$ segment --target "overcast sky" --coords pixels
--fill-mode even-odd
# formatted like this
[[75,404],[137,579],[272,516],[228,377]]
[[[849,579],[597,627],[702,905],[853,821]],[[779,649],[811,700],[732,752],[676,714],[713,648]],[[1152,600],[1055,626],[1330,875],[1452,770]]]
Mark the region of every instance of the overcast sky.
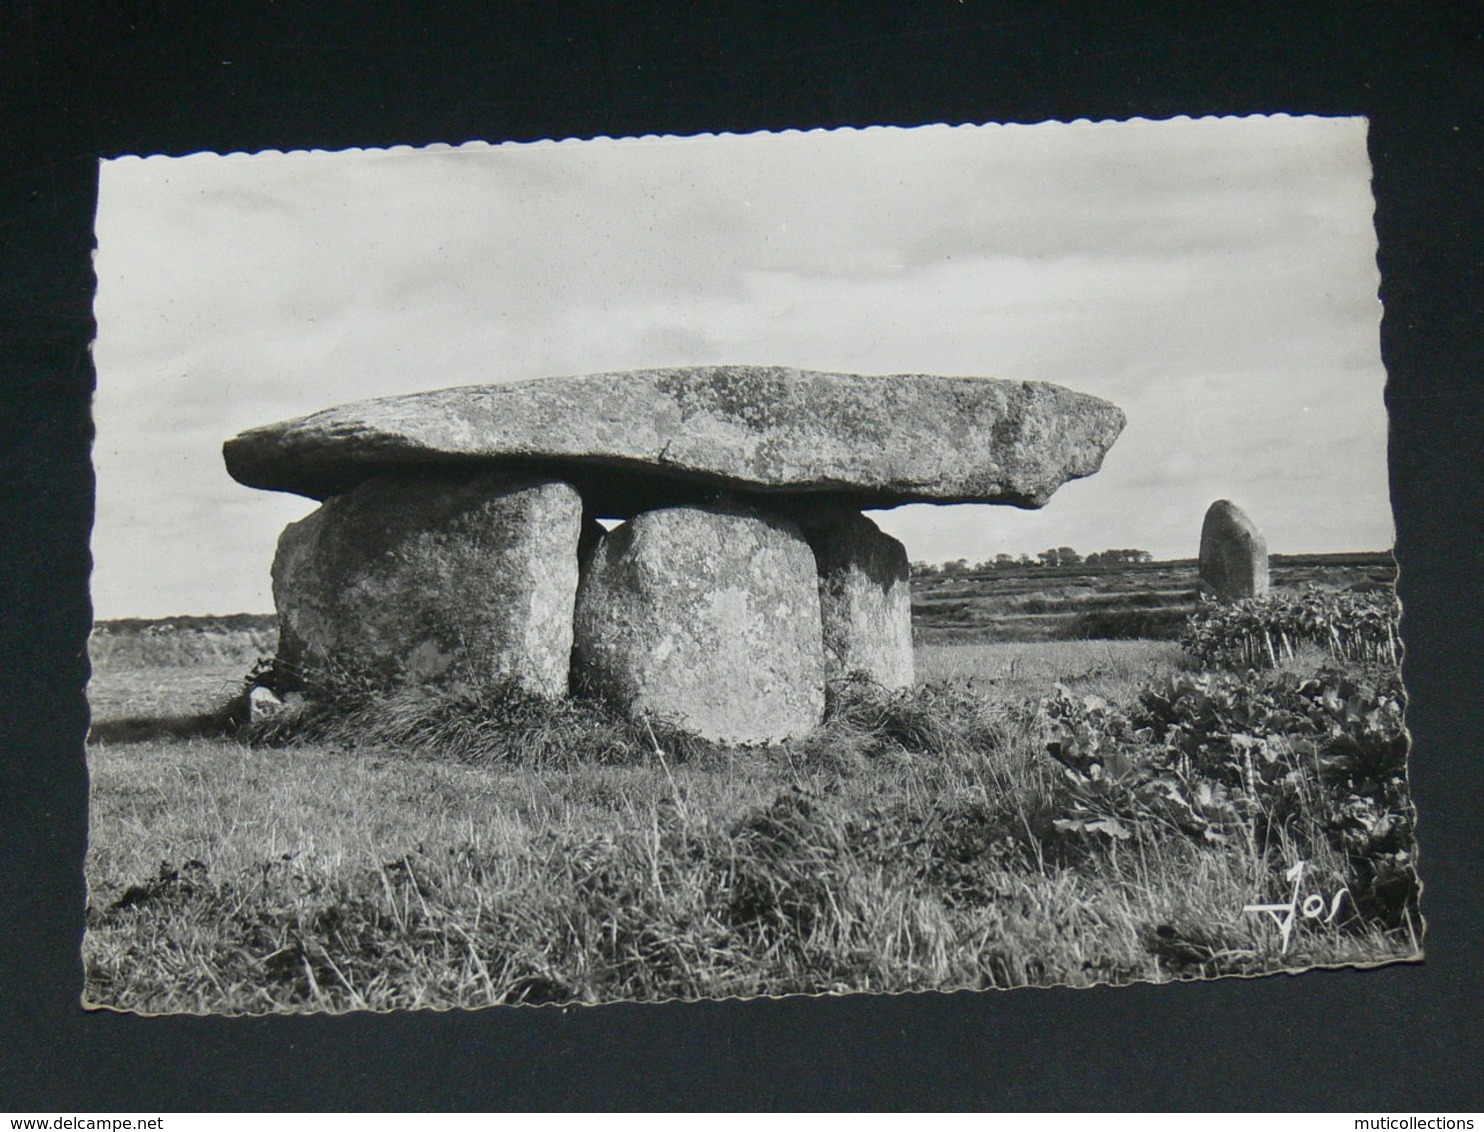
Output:
[[103,163],[97,229],[97,510],[93,594],[97,617],[271,611],[269,569],[278,532],[314,503],[236,485],[222,466],[221,442],[240,430],[359,398],[458,385],[668,365],[755,363],[866,373],[925,372],[1052,381],[1114,401],[1129,420],[1097,476],[1065,485],[1039,513],[991,506],[907,507],[875,516],[918,559],[981,558],[1059,547],[1144,547],[1159,557],[1193,557],[1207,504],[1226,496],[1247,510],[1276,552],[1389,549],[1392,540],[1370,174],[1362,119],[1251,118],[846,131],[357,152],[130,158]]

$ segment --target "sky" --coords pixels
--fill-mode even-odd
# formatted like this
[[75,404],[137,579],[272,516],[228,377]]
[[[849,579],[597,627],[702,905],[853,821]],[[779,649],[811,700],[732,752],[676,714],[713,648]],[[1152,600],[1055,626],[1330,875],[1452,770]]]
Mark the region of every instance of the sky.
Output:
[[1040,512],[997,506],[909,506],[872,514],[918,560],[983,559],[1056,547],[1149,549],[1158,558],[1195,556],[1204,510],[1218,497],[1239,503],[1279,554],[1391,547],[1375,237],[1364,119],[1270,117],[849,130],[378,150],[122,158],[102,163],[97,224],[94,601],[97,618],[271,611],[270,564],[281,527],[314,509],[312,500],[242,487],[225,473],[220,445],[237,431],[362,398],[462,385],[664,366],[747,363],[860,373],[934,373],[1051,381],[1119,404],[1129,423],[1095,476],[1065,485]]

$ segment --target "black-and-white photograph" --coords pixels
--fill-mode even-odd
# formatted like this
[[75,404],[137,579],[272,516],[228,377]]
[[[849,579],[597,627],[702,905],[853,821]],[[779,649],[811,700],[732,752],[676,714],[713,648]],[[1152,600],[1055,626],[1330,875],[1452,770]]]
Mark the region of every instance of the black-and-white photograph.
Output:
[[97,217],[96,464],[85,1005],[148,1014],[396,1010],[1154,983],[1418,960],[1423,942],[1405,727],[1367,121],[1276,116],[866,129],[343,151],[126,157],[102,163]]

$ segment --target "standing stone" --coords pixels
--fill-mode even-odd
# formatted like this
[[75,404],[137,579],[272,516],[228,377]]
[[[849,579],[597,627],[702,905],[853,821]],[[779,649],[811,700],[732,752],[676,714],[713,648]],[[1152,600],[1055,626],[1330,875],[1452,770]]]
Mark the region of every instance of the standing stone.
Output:
[[281,625],[277,670],[289,673],[288,686],[327,672],[384,687],[447,681],[483,685],[509,678],[539,695],[560,696],[568,690],[582,504],[575,490],[563,482],[465,473],[406,472],[376,477],[324,503],[317,511],[283,531],[273,569],[273,591]]
[[634,714],[651,713],[714,741],[737,743],[772,742],[806,733],[820,723],[824,706],[820,608],[814,555],[795,522],[739,507],[712,505],[669,508],[641,513],[602,537],[583,574],[576,605],[574,658],[579,679],[593,691]]
[[1232,601],[1266,594],[1269,589],[1269,564],[1265,540],[1258,529],[1241,509],[1228,500],[1218,500],[1211,505],[1205,516],[1201,535],[1199,557],[1202,589],[1214,594],[1221,601]]
[[914,684],[909,563],[905,547],[861,513],[840,508],[815,508],[801,516],[801,523],[814,552],[818,571],[826,679],[831,681],[859,671],[886,688],[908,688]]

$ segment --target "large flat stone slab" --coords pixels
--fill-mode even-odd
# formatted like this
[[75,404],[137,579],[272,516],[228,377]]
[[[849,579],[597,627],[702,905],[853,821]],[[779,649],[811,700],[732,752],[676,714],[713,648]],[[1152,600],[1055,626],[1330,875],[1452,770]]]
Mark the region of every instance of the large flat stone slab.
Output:
[[715,366],[639,371],[456,388],[359,402],[245,432],[226,443],[224,454],[230,474],[248,486],[327,499],[390,467],[470,463],[497,464],[539,472],[574,483],[597,514],[620,519],[665,504],[701,502],[717,492],[818,494],[859,510],[914,502],[1043,505],[1063,482],[1095,473],[1125,423],[1122,411],[1105,401],[1046,383],[925,375],[865,376],[774,367]]
[[773,742],[807,733],[819,724],[825,704],[819,594],[814,554],[794,521],[727,505],[667,508],[642,513],[605,535],[584,565],[576,607],[574,669],[579,684],[635,715],[654,714],[711,740],[735,743]]
[[582,504],[575,490],[562,482],[519,480],[500,475],[407,473],[378,476],[335,498],[283,531],[273,569],[273,592],[280,619],[279,674],[283,686],[312,684],[325,675],[386,687],[457,681],[478,685],[510,679],[539,694],[554,697],[567,694],[580,540],[584,534]]

